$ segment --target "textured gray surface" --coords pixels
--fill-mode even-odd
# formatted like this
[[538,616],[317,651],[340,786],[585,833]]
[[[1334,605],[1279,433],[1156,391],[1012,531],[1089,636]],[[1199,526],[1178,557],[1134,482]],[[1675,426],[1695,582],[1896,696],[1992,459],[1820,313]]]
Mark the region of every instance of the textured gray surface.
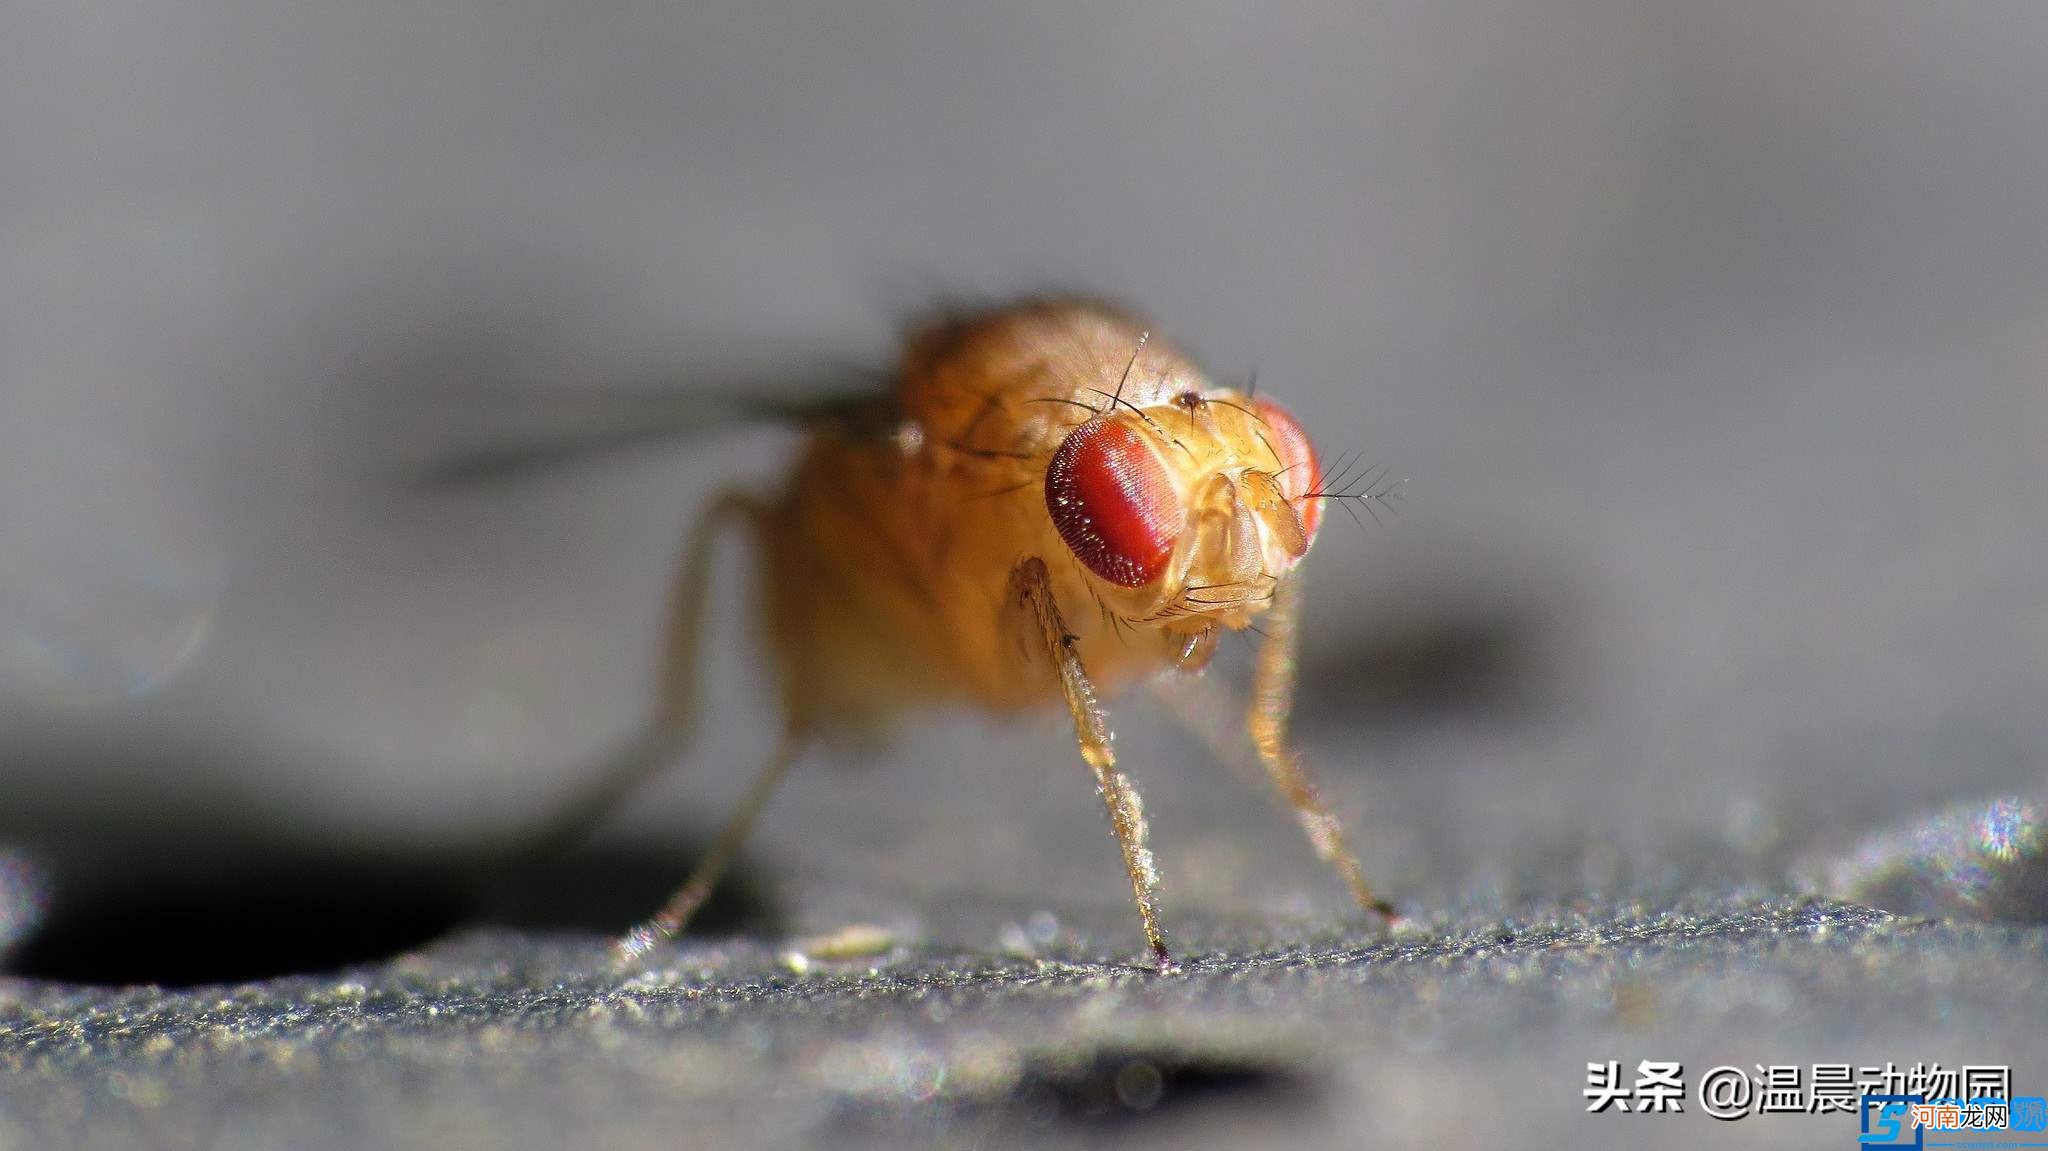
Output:
[[2016,1088],[2040,1087],[2048,1056],[2037,1008],[2048,988],[2048,960],[2039,930],[1912,920],[1845,904],[1738,893],[1722,898],[1461,908],[1378,939],[1330,922],[1218,923],[1183,917],[1184,969],[1166,976],[1097,959],[1117,943],[1042,918],[1022,929],[964,911],[941,938],[901,939],[869,958],[795,960],[786,949],[745,942],[693,942],[619,976],[598,938],[477,934],[343,975],[165,994],[8,985],[0,1012],[0,1135],[8,1147],[188,1146],[214,1148],[897,1145],[1212,1146],[1280,1139],[1297,1146],[1664,1145],[1854,1145],[1853,1119],[1842,1115],[1707,1119],[1689,1099],[1685,1116],[1584,1113],[1587,1061],[1684,1060],[1690,1081],[1713,1064],[1917,1061],[2012,1064]]

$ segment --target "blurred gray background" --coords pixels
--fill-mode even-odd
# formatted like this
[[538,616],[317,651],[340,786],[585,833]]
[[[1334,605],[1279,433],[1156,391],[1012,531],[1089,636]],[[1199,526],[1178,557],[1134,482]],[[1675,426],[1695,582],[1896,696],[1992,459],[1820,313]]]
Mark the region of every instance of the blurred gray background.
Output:
[[[422,493],[406,477],[490,419],[502,394],[811,380],[825,363],[887,364],[899,322],[936,298],[1077,288],[1130,300],[1226,379],[1257,371],[1334,453],[1355,448],[1411,480],[1403,512],[1381,529],[1334,517],[1313,558],[1301,731],[1383,882],[1408,901],[1653,884],[1705,857],[1738,873],[1951,798],[2037,787],[2048,742],[2048,463],[2047,9],[2036,3],[1034,4],[980,10],[952,4],[190,5],[96,1],[0,7],[0,835],[55,850],[77,888],[262,842],[363,851],[504,842],[547,814],[647,715],[679,538],[699,501],[724,482],[775,483],[793,440],[771,430],[626,452],[498,487]],[[945,715],[873,753],[820,757],[779,801],[753,846],[803,923],[890,915],[980,896],[1119,914],[1127,895],[1088,784],[1057,718],[1000,729]],[[1149,797],[1172,907],[1342,906],[1282,820],[1149,703],[1118,708],[1125,759]],[[746,558],[723,555],[708,726],[695,752],[608,833],[657,846],[713,826],[771,740],[765,672],[748,630]]]

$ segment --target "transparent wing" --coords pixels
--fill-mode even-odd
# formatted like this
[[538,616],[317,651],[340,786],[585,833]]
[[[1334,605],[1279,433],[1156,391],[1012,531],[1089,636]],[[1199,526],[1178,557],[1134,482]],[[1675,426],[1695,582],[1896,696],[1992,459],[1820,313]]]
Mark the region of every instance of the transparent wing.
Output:
[[895,424],[895,399],[887,378],[849,369],[795,387],[785,380],[772,385],[609,389],[601,391],[482,391],[461,398],[465,406],[447,440],[411,477],[416,487],[439,488],[504,482],[637,448],[700,438],[751,425],[774,424],[803,427],[836,424],[860,434],[883,434]]

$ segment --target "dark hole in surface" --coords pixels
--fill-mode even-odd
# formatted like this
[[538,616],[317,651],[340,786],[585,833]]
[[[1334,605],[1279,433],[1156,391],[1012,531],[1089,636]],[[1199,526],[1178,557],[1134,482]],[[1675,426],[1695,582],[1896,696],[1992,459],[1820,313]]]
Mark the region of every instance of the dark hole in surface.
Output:
[[[498,855],[336,856],[257,851],[234,857],[238,864],[169,874],[151,868],[68,895],[61,871],[47,919],[6,962],[9,974],[87,984],[188,986],[321,972],[386,959],[469,925],[616,934],[652,913],[683,878],[697,851],[652,852],[608,848],[579,850],[553,857]],[[730,875],[693,923],[691,929],[719,933],[773,919],[759,883],[741,870]]]

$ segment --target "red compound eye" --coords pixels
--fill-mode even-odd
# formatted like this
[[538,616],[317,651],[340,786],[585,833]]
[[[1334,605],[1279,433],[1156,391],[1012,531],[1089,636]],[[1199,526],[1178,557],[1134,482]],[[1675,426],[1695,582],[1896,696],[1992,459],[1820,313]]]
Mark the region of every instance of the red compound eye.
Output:
[[1320,464],[1307,434],[1288,412],[1269,401],[1261,398],[1251,401],[1262,421],[1264,437],[1279,458],[1281,469],[1278,475],[1279,487],[1301,519],[1304,538],[1312,542],[1319,527],[1322,511],[1322,500],[1304,497],[1316,490],[1321,480]]
[[1162,575],[1186,518],[1167,470],[1147,441],[1128,425],[1097,416],[1069,434],[1048,466],[1045,488],[1048,511],[1065,544],[1087,568],[1105,580],[1123,587],[1141,587]]

